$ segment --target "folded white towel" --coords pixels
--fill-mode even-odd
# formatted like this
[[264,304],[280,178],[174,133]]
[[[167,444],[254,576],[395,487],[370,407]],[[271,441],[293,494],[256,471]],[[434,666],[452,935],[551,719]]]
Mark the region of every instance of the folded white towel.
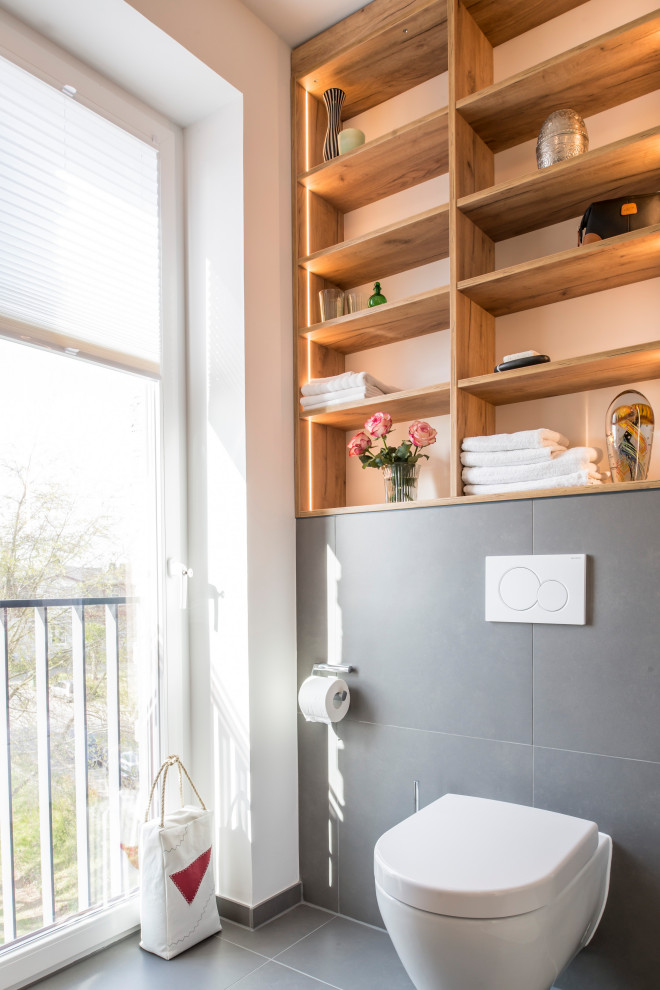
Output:
[[465,437],[462,443],[462,449],[468,451],[493,451],[512,450],[524,448],[535,448],[556,445],[568,447],[569,441],[562,435],[546,428],[509,434],[500,434],[485,436]]
[[335,391],[369,385],[374,387],[382,393],[387,393],[398,391],[397,387],[386,385],[366,372],[346,372],[341,374],[324,378],[314,378],[301,387],[301,395],[306,396],[324,394]]
[[551,459],[533,464],[464,467],[462,474],[463,481],[472,484],[505,484],[517,482],[536,481],[581,471],[594,472],[599,451],[594,448],[572,448],[561,452]]
[[300,401],[304,410],[307,410],[328,405],[336,405],[351,402],[359,401],[363,399],[383,395],[381,391],[374,386],[368,385],[364,385],[359,387],[343,389],[339,391],[330,392],[314,395],[301,397]]
[[552,445],[547,447],[531,448],[523,448],[516,450],[478,451],[463,451],[460,456],[461,462],[465,467],[486,467],[509,466],[547,462],[554,456],[565,451],[566,447],[559,445]]
[[486,495],[511,493],[521,491],[527,491],[574,487],[586,485],[601,485],[604,475],[584,470],[565,475],[535,481],[506,484],[481,485],[469,484],[464,486],[464,495]]

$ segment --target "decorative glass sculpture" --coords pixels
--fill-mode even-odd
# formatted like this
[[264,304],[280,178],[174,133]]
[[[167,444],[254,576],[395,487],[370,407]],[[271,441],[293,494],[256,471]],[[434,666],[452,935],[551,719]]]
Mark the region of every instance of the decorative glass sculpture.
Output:
[[605,425],[608,456],[613,482],[641,481],[647,478],[650,463],[654,426],[654,416],[653,411],[646,397],[638,391],[628,390],[617,395],[608,408]]
[[573,109],[562,109],[552,113],[544,122],[539,133],[536,150],[538,168],[541,169],[584,153],[588,151],[589,141],[587,130],[583,118]]

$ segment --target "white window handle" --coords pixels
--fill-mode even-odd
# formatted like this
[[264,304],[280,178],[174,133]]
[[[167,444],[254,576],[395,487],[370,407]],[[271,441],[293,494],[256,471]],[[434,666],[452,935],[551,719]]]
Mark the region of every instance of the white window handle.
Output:
[[179,577],[181,582],[180,588],[181,604],[182,609],[187,609],[188,591],[188,579],[193,578],[193,569],[170,557],[167,562],[167,572],[169,577]]

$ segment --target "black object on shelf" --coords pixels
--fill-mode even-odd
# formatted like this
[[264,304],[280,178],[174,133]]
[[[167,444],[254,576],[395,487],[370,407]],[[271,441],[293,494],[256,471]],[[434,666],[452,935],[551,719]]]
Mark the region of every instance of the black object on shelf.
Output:
[[536,355],[503,362],[497,365],[494,370],[496,372],[500,372],[528,366],[549,362],[551,358],[547,355]]

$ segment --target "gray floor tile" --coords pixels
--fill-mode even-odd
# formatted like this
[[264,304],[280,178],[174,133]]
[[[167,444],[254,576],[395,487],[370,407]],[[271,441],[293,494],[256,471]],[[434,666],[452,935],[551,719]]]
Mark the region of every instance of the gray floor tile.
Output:
[[[384,832],[413,813],[413,780],[420,780],[420,806],[427,805],[447,792],[455,792],[525,804],[532,804],[532,746],[345,721],[336,726],[341,743],[338,766],[343,790],[343,820],[339,824],[339,909],[342,914],[378,926],[383,925],[376,901],[373,868],[374,844]],[[313,842],[308,835],[304,841]]]
[[275,956],[318,928],[332,920],[333,915],[306,904],[300,904],[283,915],[253,931],[223,919],[223,939],[268,957]]
[[660,915],[660,845],[658,841],[658,824],[660,820],[660,764],[538,748],[535,753],[535,802],[538,806],[592,820],[614,840],[610,893],[602,922],[592,942],[557,980],[557,988],[564,990],[657,990],[660,967],[660,943],[657,937],[657,920]]
[[319,981],[276,962],[268,962],[265,966],[241,980],[235,986],[235,990],[321,990],[325,987],[336,985]]
[[660,762],[660,664],[657,659],[660,636],[657,572],[660,555],[660,491],[641,491],[582,498],[540,499],[534,506],[534,548],[536,553],[588,553],[588,620],[586,626],[534,626],[534,742],[543,746]]
[[280,955],[278,961],[308,975],[346,990],[413,990],[413,986],[402,966],[387,934],[342,918],[337,918]]
[[200,990],[226,990],[238,980],[262,966],[267,961],[264,957],[226,941],[219,935],[207,939],[171,960],[165,960],[139,948],[139,936],[135,935],[123,940],[107,949],[37,983],[39,990],[115,990],[122,988],[133,990],[180,990],[182,984]]
[[422,509],[414,512],[345,515],[336,517],[336,553],[341,569],[339,588],[344,661],[356,665],[359,673],[350,681],[352,700],[347,718],[525,743],[532,742],[532,701],[531,626],[507,623],[487,623],[484,618],[485,555],[531,553],[531,501]]

